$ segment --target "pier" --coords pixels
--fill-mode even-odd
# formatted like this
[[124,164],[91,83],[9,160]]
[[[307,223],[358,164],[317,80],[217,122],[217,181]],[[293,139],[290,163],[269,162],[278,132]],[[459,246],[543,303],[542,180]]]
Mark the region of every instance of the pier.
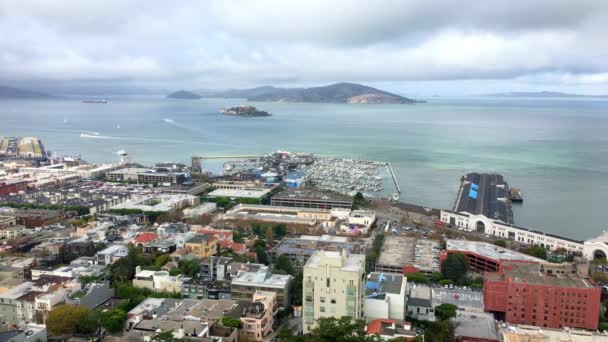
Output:
[[397,179],[396,175],[393,170],[390,162],[387,162],[387,166],[394,182],[398,194],[401,194],[401,190]]

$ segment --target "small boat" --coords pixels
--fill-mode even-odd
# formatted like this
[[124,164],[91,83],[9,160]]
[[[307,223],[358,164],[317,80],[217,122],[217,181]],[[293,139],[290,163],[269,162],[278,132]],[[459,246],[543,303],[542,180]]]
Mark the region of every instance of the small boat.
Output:
[[80,138],[98,138],[98,132],[97,134],[93,133],[81,133],[80,136]]
[[84,100],[81,102],[86,103],[103,104],[105,104],[109,102],[105,99],[86,99],[88,100]]
[[119,123],[118,125],[117,123],[116,128],[119,129],[121,128]]

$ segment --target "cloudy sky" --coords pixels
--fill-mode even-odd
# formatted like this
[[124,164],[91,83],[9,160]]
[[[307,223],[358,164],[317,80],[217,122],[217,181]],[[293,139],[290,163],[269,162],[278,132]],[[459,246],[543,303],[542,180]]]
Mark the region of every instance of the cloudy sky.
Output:
[[269,84],[279,86],[298,86],[321,85],[339,81],[360,82],[405,94],[422,95],[459,95],[516,90],[549,90],[593,94],[608,93],[608,1],[598,0],[418,1],[388,0],[384,1],[326,0],[287,1],[275,0],[240,1],[233,0],[165,1],[0,0],[0,84],[69,90],[78,89],[175,89],[243,87]]

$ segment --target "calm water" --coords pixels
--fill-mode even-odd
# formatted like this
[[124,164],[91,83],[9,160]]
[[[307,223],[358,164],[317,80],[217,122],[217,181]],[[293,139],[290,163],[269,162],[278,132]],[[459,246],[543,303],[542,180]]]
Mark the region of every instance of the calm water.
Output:
[[[117,161],[116,150],[125,149],[138,162],[146,164],[163,161],[178,161],[188,163],[191,155],[263,153],[279,149],[345,157],[391,161],[399,177],[403,201],[441,208],[451,208],[461,174],[471,171],[494,171],[503,173],[511,186],[521,187],[525,197],[524,205],[515,207],[516,224],[577,238],[590,238],[602,232],[608,219],[608,101],[591,99],[471,99],[432,99],[431,103],[412,106],[402,105],[367,105],[264,103],[253,104],[274,114],[268,118],[237,118],[218,115],[218,108],[239,104],[239,100],[114,99],[107,104],[85,104],[75,100],[12,100],[0,102],[0,135],[41,137],[48,149],[61,153],[78,154],[92,162]],[[79,137],[80,132],[99,132],[100,138],[84,139]]]

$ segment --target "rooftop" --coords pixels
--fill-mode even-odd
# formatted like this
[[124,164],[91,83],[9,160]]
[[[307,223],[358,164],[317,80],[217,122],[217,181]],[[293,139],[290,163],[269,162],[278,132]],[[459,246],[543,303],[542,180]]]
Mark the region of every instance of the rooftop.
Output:
[[465,212],[477,215],[481,215],[507,223],[513,223],[513,214],[510,202],[507,198],[509,189],[508,185],[504,180],[502,175],[493,173],[470,173],[463,177],[461,187],[453,209],[457,212]]
[[497,260],[522,261],[536,263],[541,263],[545,262],[544,260],[518,252],[516,251],[501,247],[485,242],[462,240],[446,240],[446,251],[457,251],[471,253],[490,259]]
[[439,258],[440,246],[439,241],[419,239],[415,237],[392,235],[386,235],[376,264],[383,266],[391,266],[395,267],[412,266],[425,271],[434,271],[439,269],[440,265]]
[[386,273],[377,272],[373,272],[367,275],[366,286],[366,297],[371,297],[378,298],[379,296],[383,298],[386,293],[395,294],[400,294],[405,280],[404,276],[402,274]]
[[324,267],[329,264],[335,264],[335,260],[342,259],[339,263],[341,271],[354,272],[364,272],[365,259],[365,255],[357,254],[351,254],[344,250],[339,251],[325,250],[317,250],[307,261],[304,267],[307,268],[319,268]]
[[347,196],[331,192],[325,191],[321,191],[314,189],[304,189],[301,188],[297,189],[288,189],[281,192],[273,196],[273,199],[309,200],[324,201],[336,201],[352,203],[352,198]]
[[209,197],[217,197],[240,198],[253,198],[258,199],[263,197],[271,191],[268,189],[217,189],[206,195]]
[[274,274],[270,273],[268,268],[269,267],[265,266],[260,268],[257,272],[251,272],[243,271],[238,273],[232,280],[232,284],[247,285],[256,284],[260,285],[263,284],[264,286],[276,288],[282,288],[288,284],[293,277],[290,275],[284,275]]
[[459,311],[456,318],[453,320],[455,328],[454,333],[456,337],[462,336],[463,337],[499,341],[496,322],[491,314],[483,313],[470,313]]
[[596,287],[594,283],[588,279],[581,278],[575,273],[547,274],[543,272],[543,265],[533,264],[510,263],[506,263],[503,268],[502,272],[489,273],[485,275],[487,280],[504,281],[510,279],[515,283],[523,283],[557,287],[568,288],[591,289]]

